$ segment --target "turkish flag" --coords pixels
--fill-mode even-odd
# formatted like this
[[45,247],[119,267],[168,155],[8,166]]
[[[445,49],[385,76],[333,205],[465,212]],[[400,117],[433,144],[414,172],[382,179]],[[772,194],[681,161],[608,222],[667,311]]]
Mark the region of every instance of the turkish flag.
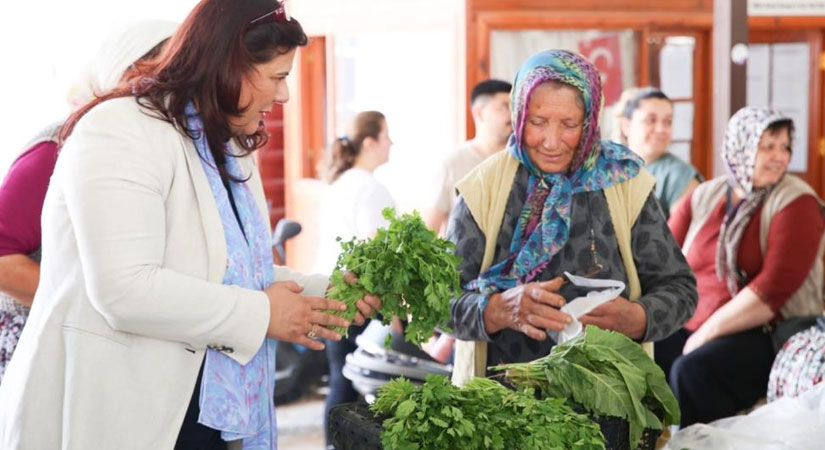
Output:
[[589,40],[583,40],[578,42],[579,52],[592,63],[599,71],[601,75],[605,105],[610,105],[619,100],[622,90],[622,65],[621,54],[618,35],[614,34],[604,36]]

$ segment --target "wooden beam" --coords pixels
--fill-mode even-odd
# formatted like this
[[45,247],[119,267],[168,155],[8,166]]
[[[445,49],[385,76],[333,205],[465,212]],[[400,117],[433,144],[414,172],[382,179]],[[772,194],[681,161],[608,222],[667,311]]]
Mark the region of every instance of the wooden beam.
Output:
[[713,102],[713,153],[717,155],[714,166],[714,174],[720,174],[724,171],[718,151],[721,147],[728,120],[733,113],[746,104],[746,64],[734,64],[731,60],[731,49],[737,44],[747,45],[748,37],[747,0],[714,1],[713,29],[713,98],[717,100]]
[[575,1],[565,0],[475,0],[476,11],[527,10],[568,10],[605,11],[648,11],[652,9],[670,11],[704,11],[711,12],[713,0],[670,0],[666,1],[658,0],[579,0]]
[[805,28],[825,28],[825,17],[821,16],[806,16],[802,17],[794,16],[757,16],[748,18],[748,24],[751,29],[767,29],[772,30],[778,28],[794,29]]
[[473,87],[481,80],[480,72],[483,72],[479,65],[481,64],[477,47],[477,36],[478,32],[476,7],[474,0],[465,0],[465,43],[466,49],[465,98],[464,106],[465,116],[465,139],[471,139],[475,134],[475,130],[469,105],[469,101]]
[[713,16],[705,12],[640,11],[636,12],[620,11],[612,11],[598,12],[582,10],[578,11],[559,11],[545,10],[539,11],[517,10],[508,11],[476,12],[477,25],[483,25],[491,29],[513,29],[517,30],[528,29],[609,29],[629,28],[640,29],[645,27],[674,29],[683,28],[689,29],[702,28],[710,28],[713,24]]
[[[746,60],[741,62],[728,60],[734,63],[731,66],[731,78],[730,97],[731,113],[734,113],[747,104],[746,86],[747,84]],[[730,19],[731,27],[731,47],[739,44],[747,46],[748,42],[748,29],[747,0],[731,0],[731,15]]]

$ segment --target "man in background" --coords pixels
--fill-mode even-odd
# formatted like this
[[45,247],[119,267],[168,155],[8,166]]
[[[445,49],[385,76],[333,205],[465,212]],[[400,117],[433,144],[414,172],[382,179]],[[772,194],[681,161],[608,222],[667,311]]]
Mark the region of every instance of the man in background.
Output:
[[473,89],[470,100],[471,112],[476,132],[475,137],[466,142],[444,160],[438,171],[436,182],[437,194],[425,216],[426,224],[433,230],[443,234],[448,217],[457,200],[455,184],[489,156],[505,148],[512,129],[509,104],[511,84],[504,81],[492,79],[478,83]]
[[[454,185],[488,157],[506,147],[507,141],[512,132],[510,105],[510,92],[513,86],[505,81],[490,79],[479,83],[473,88],[470,99],[471,113],[474,121],[476,133],[475,137],[465,143],[447,157],[440,166],[436,180],[436,196],[425,216],[428,227],[442,235],[445,234],[447,218],[458,200]],[[446,334],[440,334],[421,347],[440,363],[447,363],[451,361],[454,339]]]

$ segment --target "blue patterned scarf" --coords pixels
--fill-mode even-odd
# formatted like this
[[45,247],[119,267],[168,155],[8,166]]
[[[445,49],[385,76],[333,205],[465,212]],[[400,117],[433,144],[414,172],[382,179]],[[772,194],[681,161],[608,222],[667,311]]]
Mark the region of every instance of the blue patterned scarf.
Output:
[[[243,450],[271,450],[277,448],[277,436],[275,410],[273,399],[275,380],[275,341],[266,339],[259,352],[244,366],[219,351],[207,350],[201,383],[199,423],[222,432],[221,437],[227,441],[243,439]],[[261,291],[274,281],[274,272],[269,229],[246,183],[230,182],[230,188],[243,229],[239,226],[228,195],[203,132],[203,122],[191,102],[186,109],[189,128],[197,138],[194,143],[199,154],[220,214],[227,246],[227,267],[223,283]],[[239,179],[244,179],[249,175],[243,173],[236,157],[226,157],[226,172]]]
[[[505,290],[534,280],[568,241],[573,194],[583,192],[600,190],[635,177],[643,165],[642,160],[625,146],[609,141],[601,141],[598,121],[602,98],[600,75],[595,67],[580,55],[562,50],[551,50],[535,54],[524,63],[516,76],[511,97],[512,119],[515,133],[510,137],[507,151],[525,167],[529,174],[526,202],[517,222],[510,246],[510,256],[494,265],[468,285],[467,289],[488,293]],[[567,84],[580,92],[585,105],[583,129],[578,148],[567,173],[543,173],[529,159],[523,136],[530,96],[537,86],[551,79]]]

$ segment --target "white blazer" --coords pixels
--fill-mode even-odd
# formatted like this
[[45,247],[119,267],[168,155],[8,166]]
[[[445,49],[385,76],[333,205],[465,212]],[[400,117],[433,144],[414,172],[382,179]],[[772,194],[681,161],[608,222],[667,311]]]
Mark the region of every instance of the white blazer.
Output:
[[[243,365],[261,347],[269,321],[269,301],[263,292],[221,285],[227,262],[225,237],[214,198],[193,143],[129,97],[105,102],[91,110],[79,123],[60,154],[43,209],[43,256],[40,281],[28,321],[0,389],[0,450],[103,449],[173,449],[207,346],[220,348]],[[294,279],[305,286],[304,294],[322,296],[328,283],[324,276],[299,276],[284,268],[276,268],[276,280]],[[268,216],[259,175],[250,156],[241,161],[251,174],[249,185],[267,222]]]

